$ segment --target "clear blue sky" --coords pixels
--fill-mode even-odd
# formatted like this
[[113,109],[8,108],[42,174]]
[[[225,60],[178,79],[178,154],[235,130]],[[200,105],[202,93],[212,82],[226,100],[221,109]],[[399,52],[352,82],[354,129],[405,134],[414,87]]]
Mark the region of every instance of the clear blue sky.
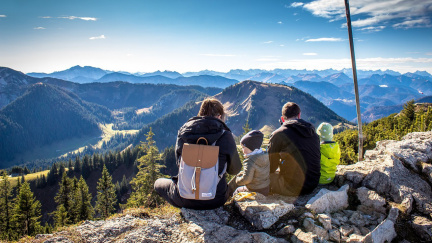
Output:
[[[344,4],[344,0],[321,0],[307,1],[267,0],[136,0],[132,1],[90,0],[67,1],[63,0],[0,0],[0,66],[5,66],[24,72],[50,72],[63,70],[75,65],[87,65],[115,71],[144,72],[167,70],[183,72],[204,70],[227,71],[231,69],[244,69],[257,68],[268,69],[281,68],[304,69],[339,69],[351,67]],[[390,69],[402,72],[425,70],[432,73],[432,0],[350,0],[354,30],[355,46],[358,69]]]

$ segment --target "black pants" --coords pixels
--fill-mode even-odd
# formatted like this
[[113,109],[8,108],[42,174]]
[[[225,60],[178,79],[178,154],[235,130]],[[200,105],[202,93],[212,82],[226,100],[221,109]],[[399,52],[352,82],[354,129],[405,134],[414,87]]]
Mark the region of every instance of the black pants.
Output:
[[[227,199],[226,187],[227,187],[225,182],[222,186],[222,180],[226,180],[224,176],[218,186],[218,191],[214,199],[208,200],[195,200],[182,198],[179,193],[177,185],[177,178],[175,177],[171,179],[161,178],[155,181],[154,188],[157,193],[169,203],[174,206],[180,208],[184,207],[192,209],[201,210],[214,209],[224,205]],[[218,193],[220,191],[220,187],[225,185],[225,189],[223,193]]]

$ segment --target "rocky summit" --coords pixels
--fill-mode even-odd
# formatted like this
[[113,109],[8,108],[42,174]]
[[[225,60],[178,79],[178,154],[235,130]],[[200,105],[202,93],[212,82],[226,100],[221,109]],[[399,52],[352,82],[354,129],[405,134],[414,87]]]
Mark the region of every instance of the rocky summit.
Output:
[[219,242],[393,242],[432,242],[432,236],[432,131],[408,134],[400,141],[380,141],[374,149],[366,152],[364,161],[351,165],[339,165],[335,180],[332,184],[317,188],[313,193],[296,198],[273,195],[266,197],[256,193],[237,195],[223,207],[213,210],[200,211],[187,209],[181,209],[180,213],[169,217],[151,217],[147,215],[126,214],[103,221],[87,221],[63,231],[48,235],[39,235],[34,238],[33,242]]

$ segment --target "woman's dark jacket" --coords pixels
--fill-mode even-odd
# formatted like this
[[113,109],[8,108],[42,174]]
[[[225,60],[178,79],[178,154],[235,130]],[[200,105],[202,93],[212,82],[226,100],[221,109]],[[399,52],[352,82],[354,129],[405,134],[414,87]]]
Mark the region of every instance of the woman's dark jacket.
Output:
[[[219,174],[221,174],[226,164],[228,173],[234,175],[240,172],[242,165],[237,152],[237,148],[231,131],[224,122],[217,118],[211,117],[193,117],[186,122],[179,130],[175,149],[177,166],[179,167],[181,153],[182,153],[183,144],[188,143],[195,144],[200,137],[206,138],[209,144],[213,144],[217,140],[215,145],[219,147]],[[218,184],[215,198],[211,200],[193,200],[183,199],[183,201],[188,200],[193,206],[189,208],[200,209],[209,209],[218,207],[223,205],[227,198],[227,182],[226,182],[225,174]]]

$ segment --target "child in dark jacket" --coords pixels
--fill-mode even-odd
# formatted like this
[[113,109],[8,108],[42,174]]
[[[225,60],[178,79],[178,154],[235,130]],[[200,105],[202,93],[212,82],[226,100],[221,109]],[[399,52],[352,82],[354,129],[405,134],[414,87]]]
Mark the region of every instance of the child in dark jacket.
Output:
[[332,141],[333,137],[333,128],[331,124],[327,123],[321,123],[317,129],[317,133],[320,139],[321,165],[320,173],[321,173],[319,184],[327,184],[331,183],[334,179],[337,165],[340,163],[340,159],[341,153],[339,145],[337,142]]
[[240,142],[245,158],[242,171],[233,178],[229,183],[229,196],[232,196],[240,192],[247,192],[251,191],[260,193],[266,196],[268,195],[270,187],[269,170],[270,172],[270,164],[268,156],[261,148],[264,136],[263,133],[257,130],[253,130],[243,136]]

